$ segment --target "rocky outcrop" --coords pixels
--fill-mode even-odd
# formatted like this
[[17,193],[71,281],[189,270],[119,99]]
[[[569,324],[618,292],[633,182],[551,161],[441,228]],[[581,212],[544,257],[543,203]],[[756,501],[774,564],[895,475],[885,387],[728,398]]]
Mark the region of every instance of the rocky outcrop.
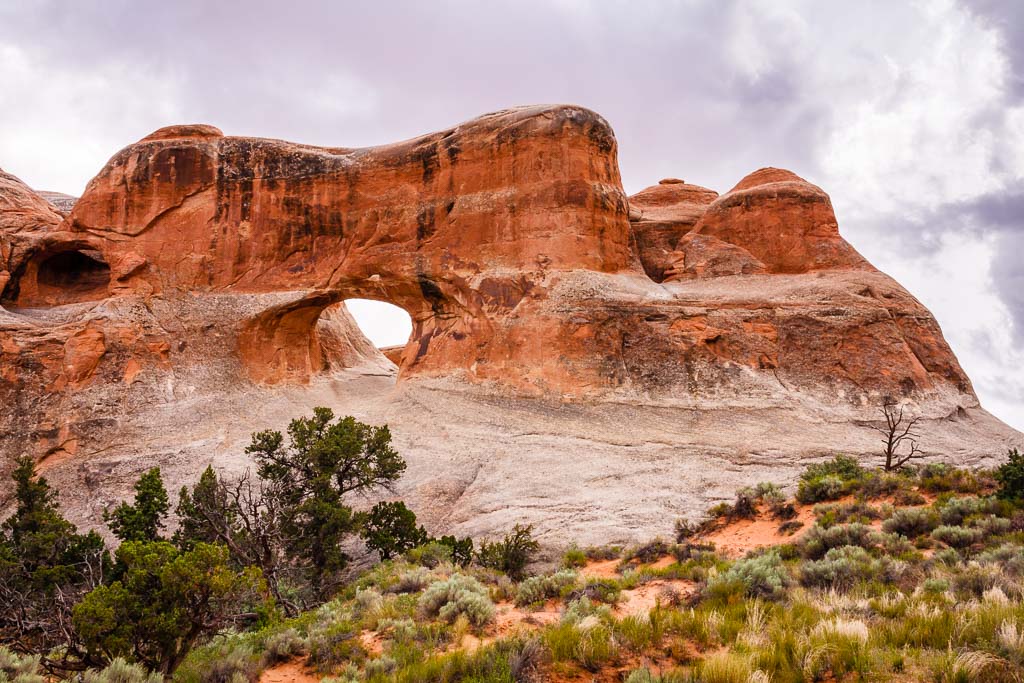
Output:
[[[114,155],[65,217],[13,177],[0,176],[0,373],[0,466],[24,452],[50,463],[52,475],[92,493],[91,520],[106,491],[129,485],[134,463],[156,463],[186,479],[212,459],[223,466],[241,466],[241,444],[251,430],[276,425],[323,403],[370,420],[389,420],[411,464],[407,485],[434,525],[480,531],[505,524],[483,512],[509,504],[523,473],[501,456],[463,458],[473,438],[512,444],[526,453],[543,441],[551,458],[584,459],[581,442],[600,432],[606,476],[628,479],[613,463],[639,443],[666,443],[689,454],[711,453],[735,463],[754,456],[781,463],[835,449],[865,453],[864,423],[887,397],[904,401],[933,425],[936,441],[966,463],[996,453],[1018,435],[985,414],[932,315],[896,282],[869,265],[840,235],[828,195],[788,171],[763,168],[724,195],[671,178],[626,199],[619,176],[615,135],[600,116],[575,106],[550,106],[499,111],[446,130],[392,145],[361,149],[315,147],[274,140],[230,137],[207,125],[164,128]],[[413,330],[406,347],[380,352],[362,336],[342,301],[364,297],[394,303],[411,313]],[[567,520],[551,488],[566,481],[552,475],[529,483],[549,492],[528,507]],[[766,454],[757,421],[783,431],[778,450]],[[575,415],[564,433],[553,413]],[[466,493],[486,481],[489,494]],[[663,518],[652,511],[637,528]],[[843,427],[800,431],[825,422]]]
[[659,184],[645,189],[629,198],[631,224],[636,244],[636,249],[645,273],[656,282],[662,282],[670,271],[676,268],[681,239],[688,233],[718,196],[717,192],[676,179],[662,179]]

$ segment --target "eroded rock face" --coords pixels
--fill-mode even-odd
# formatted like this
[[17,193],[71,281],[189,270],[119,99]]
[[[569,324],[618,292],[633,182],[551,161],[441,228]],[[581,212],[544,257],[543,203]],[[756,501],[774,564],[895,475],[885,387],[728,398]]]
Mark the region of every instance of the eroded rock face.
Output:
[[[497,508],[501,494],[472,492],[473,483],[521,476],[498,456],[440,468],[452,433],[533,448],[538,406],[580,405],[571,430],[546,446],[554,456],[578,460],[587,419],[609,420],[603,405],[631,405],[628,421],[657,424],[634,434],[626,424],[599,449],[608,468],[619,449],[650,442],[676,422],[692,425],[668,440],[692,456],[703,449],[738,461],[764,446],[753,427],[713,438],[700,424],[768,421],[788,435],[771,457],[780,461],[823,452],[864,452],[866,441],[855,426],[874,417],[884,397],[907,401],[942,434],[943,445],[966,460],[995,453],[1019,435],[985,414],[932,315],[903,288],[867,263],[840,235],[828,195],[788,171],[762,168],[723,195],[670,178],[627,199],[620,183],[614,134],[602,117],[576,106],[509,109],[403,143],[365,149],[321,148],[272,140],[230,137],[207,125],[163,128],[115,155],[65,217],[11,176],[0,175],[0,470],[23,452],[42,459],[56,476],[95,494],[130,485],[135,472],[126,462],[156,463],[187,478],[208,462],[236,463],[247,431],[276,426],[325,402],[369,420],[390,420],[406,455],[423,465],[411,467],[407,485],[439,529],[462,523],[464,533],[503,527],[506,521],[471,511]],[[357,297],[388,301],[410,312],[414,328],[407,346],[382,353],[365,340],[341,301]],[[530,508],[551,512],[552,529],[571,536],[551,492]],[[404,390],[365,397],[396,373]],[[843,431],[796,428],[824,421],[845,426]],[[482,411],[472,421],[440,406]],[[506,416],[500,425],[487,421],[491,410]],[[97,519],[96,501],[83,517]],[[650,525],[664,516],[651,510]]]

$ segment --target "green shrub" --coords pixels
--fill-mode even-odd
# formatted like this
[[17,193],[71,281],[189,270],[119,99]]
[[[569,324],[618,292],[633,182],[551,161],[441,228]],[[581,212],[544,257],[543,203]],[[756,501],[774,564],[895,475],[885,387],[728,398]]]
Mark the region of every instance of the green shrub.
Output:
[[746,658],[727,651],[711,654],[696,666],[696,680],[702,683],[747,683],[751,680],[753,672],[749,662]]
[[724,572],[709,583],[707,589],[713,596],[718,588],[726,588],[732,585],[742,586],[743,592],[750,597],[762,597],[773,601],[784,598],[786,587],[792,584],[792,578],[777,552],[772,551],[761,555],[736,561]]
[[860,501],[846,504],[821,504],[815,506],[814,513],[817,519],[817,525],[825,528],[839,524],[855,522],[860,523],[869,523],[874,520],[880,519],[883,515],[881,509]]
[[495,610],[493,602],[490,600],[487,589],[478,581],[472,577],[454,573],[449,579],[435,582],[428,587],[418,601],[418,608],[427,615],[452,623],[460,615],[465,615],[474,626],[482,626],[493,619]]
[[398,666],[397,662],[392,658],[386,655],[367,661],[365,668],[365,678],[368,679],[387,676],[394,672]]
[[358,635],[361,629],[358,623],[353,618],[351,612],[337,601],[323,605],[315,611],[315,622],[309,628],[307,639],[307,646],[309,653],[308,662],[320,672],[336,671],[343,665],[362,662],[366,654],[359,642]]
[[451,550],[451,561],[461,567],[466,567],[470,565],[474,556],[474,541],[469,537],[458,538],[452,535],[443,535],[435,541],[447,547]]
[[898,533],[911,539],[929,533],[939,525],[939,516],[935,511],[925,508],[902,508],[895,511],[891,517],[883,522],[883,530],[889,533]]
[[997,547],[979,554],[977,558],[978,562],[984,565],[997,565],[1003,573],[1010,577],[1019,577],[1024,576],[1024,547],[1013,543],[1004,543]]
[[525,580],[519,584],[515,598],[515,605],[523,606],[545,601],[551,598],[558,597],[576,584],[577,574],[574,570],[566,569],[550,575],[532,577]]
[[453,562],[452,547],[434,540],[406,552],[405,557],[410,563],[422,565],[423,567],[434,568],[442,564]]
[[599,578],[587,580],[585,585],[579,592],[581,596],[596,601],[607,604],[613,604],[618,601],[621,590],[619,582],[613,579]]
[[622,546],[607,545],[605,546],[589,546],[583,550],[588,560],[599,561],[603,561],[621,558],[622,550]]
[[856,523],[838,525],[826,528],[818,526],[812,527],[805,535],[801,541],[803,556],[810,559],[818,559],[824,556],[829,549],[845,546],[858,546],[864,548],[870,548],[874,544],[872,539],[873,533],[871,528],[863,524]]
[[604,665],[615,657],[618,652],[609,629],[601,624],[588,628],[582,629],[573,657],[578,664],[588,671],[596,673],[601,670]]
[[[0,680],[4,683],[44,683],[46,679],[39,673],[41,655],[18,654],[4,646],[0,645]],[[158,683],[155,681],[144,681],[144,683]]]
[[939,493],[953,491],[964,493],[977,493],[981,488],[981,484],[976,476],[970,471],[956,468],[943,463],[930,463],[921,467],[918,474],[920,482],[920,489],[932,493]]
[[[692,680],[688,674],[682,669],[675,669],[663,672],[659,675],[652,674],[647,668],[640,668],[632,671],[626,679],[624,683],[688,683]],[[759,683],[750,680],[748,683]]]
[[382,501],[375,504],[365,515],[360,533],[368,548],[378,552],[380,559],[385,561],[428,542],[428,534],[422,525],[417,525],[416,514],[401,501]]
[[980,513],[985,504],[983,500],[976,498],[960,498],[954,497],[950,498],[940,505],[936,505],[940,518],[942,524],[950,526],[960,526],[969,518]]
[[1004,499],[1016,501],[1024,500],[1024,455],[1015,448],[1008,451],[1008,460],[996,469],[995,478],[999,485],[998,496]]
[[838,499],[847,491],[847,485],[845,481],[836,475],[826,475],[807,479],[800,480],[796,497],[799,502],[806,504]]
[[979,529],[956,526],[944,525],[936,528],[931,534],[932,538],[954,548],[966,548],[980,541],[983,536],[983,532]]
[[926,502],[926,498],[917,491],[909,490],[900,490],[894,497],[894,504],[901,507],[922,505]]
[[693,523],[685,519],[679,517],[674,524],[674,534],[676,543],[679,544],[683,543],[695,535],[699,530],[699,525]]
[[648,542],[629,548],[624,555],[624,560],[644,564],[649,564],[654,562],[666,555],[670,554],[671,549],[668,543],[660,538],[656,538]]
[[611,611],[606,605],[595,603],[586,597],[581,597],[568,602],[562,614],[561,619],[562,623],[578,624],[588,617],[594,616],[601,620],[608,621],[611,617]]
[[797,500],[803,503],[819,503],[823,501],[833,501],[848,493],[864,479],[864,470],[856,460],[847,456],[837,456],[830,460],[808,466],[800,476],[800,483],[797,489]]
[[269,664],[285,661],[305,653],[305,641],[295,628],[289,628],[282,631],[275,633],[267,638],[264,644],[264,650],[263,657],[264,663]]
[[732,507],[731,516],[735,518],[747,519],[751,519],[757,516],[759,498],[756,491],[751,488],[745,488],[737,491],[735,500]]
[[982,537],[986,537],[997,536],[1009,533],[1012,529],[1012,522],[1011,520],[993,515],[987,515],[987,516],[973,519],[970,524],[971,527],[977,529],[982,532]]
[[437,576],[429,569],[425,567],[415,567],[399,574],[394,584],[390,585],[388,590],[393,593],[401,594],[418,592],[426,588]]
[[733,509],[731,504],[725,502],[721,502],[711,507],[706,511],[709,518],[714,519],[725,517],[730,515]]
[[586,566],[588,559],[586,553],[577,546],[573,545],[564,553],[562,561],[562,566],[567,569],[580,568]]
[[[164,679],[160,674],[149,672],[140,665],[126,662],[123,658],[114,658],[105,668],[99,670],[91,669],[83,673],[82,678],[83,683],[163,683]],[[23,683],[22,678],[15,678],[13,683]]]
[[898,495],[905,490],[910,483],[907,477],[896,472],[866,472],[859,487],[861,495],[870,499],[874,499],[889,495]]
[[867,551],[860,547],[849,545],[829,549],[821,560],[810,560],[803,563],[800,568],[801,583],[806,586],[833,588],[843,590],[852,587],[857,581],[872,579],[879,569],[879,563],[871,558]]
[[539,545],[532,537],[533,526],[516,524],[511,532],[500,541],[482,543],[477,554],[477,560],[482,566],[504,572],[517,581],[523,577],[525,568],[535,552],[539,549]]

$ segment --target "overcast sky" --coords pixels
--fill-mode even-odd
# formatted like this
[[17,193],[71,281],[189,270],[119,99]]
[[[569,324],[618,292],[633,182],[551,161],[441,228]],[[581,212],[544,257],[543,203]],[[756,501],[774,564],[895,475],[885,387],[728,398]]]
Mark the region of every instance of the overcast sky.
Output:
[[[724,192],[750,171],[768,165],[789,168],[831,193],[843,234],[877,266],[895,277],[934,312],[987,408],[1021,429],[1024,423],[1024,3],[1017,0],[961,0],[860,2],[809,0],[638,2],[345,2],[88,1],[0,0],[0,166],[37,188],[77,194],[116,150],[168,123],[210,122],[229,134],[267,136],[329,146],[360,146],[390,142],[442,128],[495,109],[527,103],[570,102],[593,108],[610,120],[619,141],[623,181],[631,193],[670,175]],[[375,340],[389,341],[408,332],[387,318],[370,322]]]

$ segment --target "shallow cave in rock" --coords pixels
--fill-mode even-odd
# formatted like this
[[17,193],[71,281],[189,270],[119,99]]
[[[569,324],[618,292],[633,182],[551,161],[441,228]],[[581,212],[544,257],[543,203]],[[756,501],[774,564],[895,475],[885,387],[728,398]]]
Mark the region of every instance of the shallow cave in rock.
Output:
[[44,307],[104,299],[107,295],[110,278],[110,268],[102,254],[97,251],[85,249],[66,249],[59,251],[45,252],[35,257],[5,291],[5,303],[18,307]]
[[63,289],[72,295],[105,290],[110,281],[110,268],[98,252],[72,250],[57,253],[44,259],[38,266],[37,279],[40,286]]

